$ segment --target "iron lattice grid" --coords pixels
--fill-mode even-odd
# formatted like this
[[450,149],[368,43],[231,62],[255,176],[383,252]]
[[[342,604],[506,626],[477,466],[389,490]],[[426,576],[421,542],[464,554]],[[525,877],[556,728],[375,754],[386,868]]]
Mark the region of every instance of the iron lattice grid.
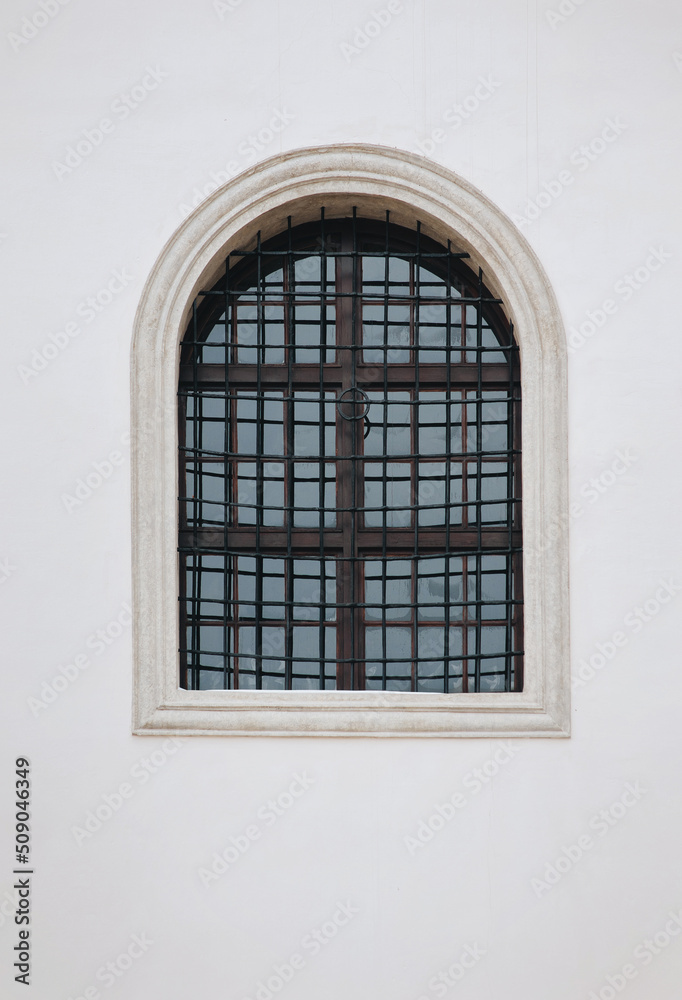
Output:
[[520,463],[521,408],[518,349],[500,303],[462,260],[467,256],[395,225],[359,219],[327,220],[322,209],[319,223],[293,227],[277,238],[229,254],[221,280],[197,296],[181,350],[179,412],[181,687],[193,689],[351,689],[443,692],[523,689]]

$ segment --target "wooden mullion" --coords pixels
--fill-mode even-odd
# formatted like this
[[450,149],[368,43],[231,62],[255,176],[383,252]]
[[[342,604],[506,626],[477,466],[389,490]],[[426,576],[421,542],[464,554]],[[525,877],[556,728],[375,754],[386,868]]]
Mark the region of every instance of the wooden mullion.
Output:
[[[182,365],[180,369],[180,389],[193,387],[195,371],[199,386],[225,385],[225,366],[217,364],[198,364],[195,369],[190,365]],[[385,374],[389,389],[412,388],[415,383],[415,366],[410,364],[393,364]],[[489,364],[482,367],[481,382],[486,388],[507,390],[509,386],[509,373],[507,364]],[[358,382],[365,390],[384,388],[384,377],[379,365],[364,364],[359,359],[355,368]],[[452,389],[476,387],[479,383],[476,364],[459,364],[451,370],[450,383]],[[419,381],[422,388],[443,386],[447,379],[447,365],[419,364]],[[256,384],[258,378],[257,365],[238,364],[230,366],[230,387],[250,387]],[[259,375],[263,384],[274,387],[286,387],[288,383],[287,365],[263,364]],[[319,365],[296,363],[294,378],[295,384],[303,388],[320,385]],[[327,388],[341,387],[346,388],[349,375],[342,364],[324,364],[324,383]],[[352,307],[352,300],[345,299],[337,303],[337,327],[341,328],[344,316]],[[338,352],[346,355],[349,351]]]
[[[197,551],[225,551],[225,531],[221,528],[199,528],[194,529],[180,529],[180,550],[190,550],[196,540]],[[255,543],[255,526],[239,526],[227,530],[227,551],[253,551]],[[453,527],[450,534],[449,553],[475,552],[474,544],[478,537],[476,530]],[[497,528],[485,528],[481,534],[481,550],[508,550],[509,531],[505,526]],[[387,547],[403,552],[414,551],[414,537],[411,529],[389,528],[385,531]],[[381,528],[359,528],[357,532],[357,552],[364,554],[382,550]],[[286,550],[286,531],[281,528],[261,528],[260,541],[262,551],[272,553]],[[320,536],[317,528],[293,528],[291,537],[293,546],[309,552],[319,549]],[[420,548],[426,552],[447,551],[443,532],[423,527],[420,531]],[[340,553],[344,550],[345,537],[342,529],[327,528],[324,532],[324,548],[329,554]],[[512,533],[512,542],[515,549],[521,547],[521,532],[516,528]]]
[[[337,411],[336,430],[337,527],[341,529],[342,545],[342,556],[337,562],[337,689],[348,690],[352,688],[352,670],[354,657],[353,640],[352,608],[354,587],[353,570],[354,541],[352,537],[354,525],[351,509],[354,505],[352,460],[355,422],[341,418]],[[336,330],[337,358],[341,375],[340,386],[341,393],[351,387],[353,374],[352,352],[353,301],[349,295],[343,294],[353,289],[353,263],[351,257],[337,257],[336,268],[336,290],[342,294],[336,301]],[[342,249],[347,250],[347,242],[342,241]]]

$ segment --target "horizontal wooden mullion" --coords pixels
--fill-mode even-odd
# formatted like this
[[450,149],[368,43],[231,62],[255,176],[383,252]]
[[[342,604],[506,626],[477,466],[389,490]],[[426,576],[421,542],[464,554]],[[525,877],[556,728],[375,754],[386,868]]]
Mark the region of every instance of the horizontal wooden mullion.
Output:
[[[257,365],[229,365],[228,380],[229,388],[254,388],[259,384],[269,387],[286,387],[288,382],[286,365],[261,365],[259,374]],[[323,383],[320,382],[320,364],[295,364],[294,386],[329,388],[339,387],[342,383],[342,366],[338,364],[323,364],[322,369]],[[196,383],[200,388],[226,384],[226,366],[215,364],[199,364],[195,367],[182,364],[180,371],[180,389],[193,389]],[[382,390],[384,386],[384,366],[357,363],[356,368],[356,384],[364,388]],[[480,381],[476,364],[458,364],[451,369],[449,383],[452,389],[476,387]],[[386,373],[386,384],[391,388],[410,388],[415,385],[417,372],[414,365],[392,365]],[[419,364],[418,371],[420,387],[442,388],[448,377],[446,365]],[[481,381],[486,387],[509,389],[509,367],[505,364],[482,365]]]
[[[203,550],[237,550],[253,554],[256,544],[256,528],[239,527],[226,530],[205,528],[195,530],[181,529],[179,537],[180,551]],[[316,529],[293,528],[291,532],[291,554],[320,552],[323,540],[325,554],[332,555],[343,551],[343,531],[326,528],[322,534]],[[259,552],[286,554],[288,549],[286,529],[260,528]],[[448,552],[468,552],[475,554],[479,545],[478,531],[469,529],[451,529]],[[414,551],[414,529],[389,529],[385,533],[386,551],[409,552]],[[383,533],[381,529],[357,529],[358,551],[364,554],[381,553],[383,546]],[[419,533],[419,552],[446,552],[447,542],[445,530],[430,531],[422,528]],[[480,537],[481,549],[508,549],[510,538],[507,528],[484,530]],[[521,531],[513,531],[510,542],[514,548],[521,548]]]

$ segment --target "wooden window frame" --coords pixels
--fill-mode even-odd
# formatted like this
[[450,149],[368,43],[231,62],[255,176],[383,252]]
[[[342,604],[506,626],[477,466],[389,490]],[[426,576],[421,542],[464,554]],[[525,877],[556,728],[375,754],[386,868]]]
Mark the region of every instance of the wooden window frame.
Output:
[[[520,485],[521,409],[518,353],[510,324],[498,302],[465,263],[466,255],[390,224],[356,218],[326,220],[322,208],[319,222],[292,228],[262,246],[258,235],[255,250],[227,258],[225,275],[208,293],[198,295],[181,349],[179,403],[180,521],[180,687],[206,690],[222,677],[224,690],[313,687],[294,654],[293,629],[303,627],[300,608],[293,609],[293,561],[321,553],[334,568],[337,591],[332,624],[322,615],[318,620],[319,690],[435,690],[437,683],[419,676],[420,629],[438,627],[438,622],[421,621],[416,605],[416,573],[423,557],[443,557],[445,568],[462,559],[463,602],[460,619],[449,605],[443,607],[444,639],[457,627],[463,650],[443,663],[443,693],[487,690],[503,680],[486,674],[480,639],[485,628],[505,629],[508,647],[504,654],[504,691],[523,690],[522,546]],[[410,402],[410,524],[404,527],[368,526],[362,512],[365,462],[382,462],[385,485],[387,464],[405,458],[363,455],[364,422],[355,410],[373,412],[367,393],[409,392],[411,396],[430,389],[461,399],[462,489],[461,524],[453,524],[448,507],[443,508],[443,528],[421,525],[418,506],[419,410]],[[285,509],[281,528],[263,527],[263,509],[249,511],[257,525],[240,524],[238,500],[224,502],[224,525],[205,527],[199,512],[205,504],[189,494],[201,480],[200,468],[214,469],[227,497],[238,496],[237,408],[241,394],[254,394],[254,401],[283,394],[283,483]],[[333,397],[337,414],[334,452],[335,516],[335,526],[296,527],[293,503],[295,394],[309,389]],[[400,627],[412,633],[410,680],[389,676],[385,650],[381,678],[366,678],[365,629],[380,627],[384,644],[389,636],[385,606],[378,626],[365,614],[364,566],[370,559],[405,559],[411,564],[413,613]],[[484,526],[482,500],[469,507],[468,486],[474,468],[478,493],[486,462],[501,460],[475,443],[470,454],[467,422],[470,406],[483,413],[483,396],[493,390],[503,397],[507,411],[507,499],[507,524]],[[286,568],[285,606],[273,609],[282,619],[263,617],[263,599],[242,619],[232,580],[225,580],[220,604],[193,598],[202,574],[191,568],[201,556],[225,558],[225,575],[238,576],[230,567],[249,555],[257,560],[256,582],[260,579],[265,558],[280,560]],[[368,359],[363,337],[363,307],[389,308],[399,306],[409,310],[408,360],[391,361],[388,347],[381,361]],[[262,316],[273,305],[283,312],[281,361],[267,362],[268,348],[239,346],[238,321],[243,305]],[[294,315],[300,304],[320,309],[320,324],[333,309],[335,342],[329,348],[322,324],[319,362],[296,360]],[[474,558],[474,589],[481,598],[484,555],[501,555],[506,562],[505,617],[487,615],[484,599],[475,607],[468,601],[469,561]],[[408,264],[409,289],[391,293],[387,275],[384,291],[367,290],[362,269],[369,245],[379,261],[402,259]],[[419,343],[420,324],[430,306],[440,307],[459,317],[443,348],[444,360],[436,363]],[[197,447],[203,421],[195,412],[203,400],[213,401],[223,393],[227,426],[223,454]],[[320,254],[320,293],[309,287],[303,300],[294,279],[295,261],[308,251]],[[481,342],[484,317],[497,337],[506,360],[489,361]],[[283,630],[285,641],[279,662],[262,654],[262,635]],[[415,275],[429,272],[455,292],[440,298],[421,288]],[[203,628],[222,636],[222,653],[201,656],[197,648]],[[244,628],[258,637],[254,658],[237,655],[236,638]],[[337,636],[335,680],[330,681],[325,636],[327,627]],[[478,349],[466,350],[472,310],[476,317]],[[268,292],[266,276],[282,269],[282,289]],[[202,351],[222,357],[222,363],[205,362]],[[207,347],[209,337],[215,333],[225,346]],[[240,664],[254,664],[241,681]],[[474,423],[474,435],[482,437],[483,423]],[[185,426],[192,430],[192,447],[187,446]],[[258,339],[264,338],[265,320],[260,318]],[[274,676],[262,666],[279,664]],[[209,615],[199,613],[204,602],[212,610]],[[194,413],[187,424],[188,400]],[[444,460],[450,470],[451,446]]]

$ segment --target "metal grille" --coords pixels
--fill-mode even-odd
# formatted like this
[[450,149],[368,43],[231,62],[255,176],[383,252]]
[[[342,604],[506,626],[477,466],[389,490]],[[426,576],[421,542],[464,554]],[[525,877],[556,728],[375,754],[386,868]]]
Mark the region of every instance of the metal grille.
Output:
[[439,692],[522,690],[522,638],[519,360],[512,329],[496,299],[458,253],[402,227],[362,219],[326,220],[323,210],[318,223],[292,227],[275,239],[230,252],[220,281],[197,296],[181,351],[179,411],[181,686],[192,689],[350,689]]

